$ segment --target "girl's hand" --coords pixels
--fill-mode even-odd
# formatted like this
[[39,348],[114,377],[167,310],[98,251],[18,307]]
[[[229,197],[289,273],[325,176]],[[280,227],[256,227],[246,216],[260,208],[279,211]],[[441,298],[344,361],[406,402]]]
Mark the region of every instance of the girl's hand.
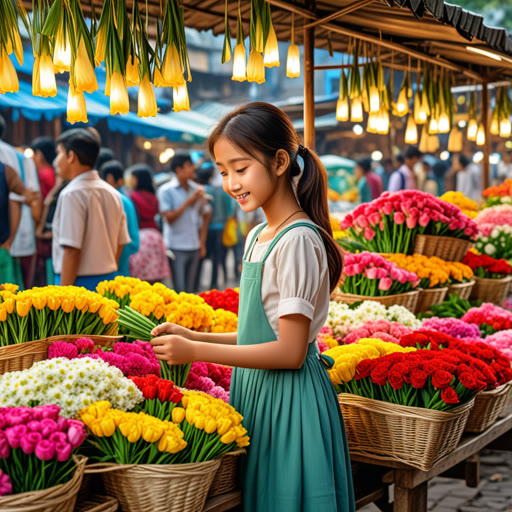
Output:
[[165,334],[181,336],[190,340],[193,338],[192,331],[186,328],[179,325],[168,322],[161,324],[156,327],[151,331],[151,335],[155,337]]
[[154,338],[150,342],[154,349],[155,354],[158,359],[166,361],[170,364],[174,365],[194,362],[194,342],[191,341],[181,336],[175,335],[170,335],[168,336],[162,336]]

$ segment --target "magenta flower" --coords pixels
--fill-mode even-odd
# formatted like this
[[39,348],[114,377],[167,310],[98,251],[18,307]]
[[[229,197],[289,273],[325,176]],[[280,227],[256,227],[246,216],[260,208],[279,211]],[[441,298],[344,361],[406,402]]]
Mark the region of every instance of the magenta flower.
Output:
[[11,452],[10,446],[6,435],[3,431],[0,431],[0,458],[5,459],[9,457]]
[[386,291],[390,289],[393,283],[391,279],[387,278],[382,278],[379,282],[379,290]]
[[26,425],[15,425],[17,426],[7,428],[5,431],[6,437],[7,435],[7,440],[11,448],[19,448],[20,446],[21,438],[28,433],[28,429]]
[[55,444],[50,441],[45,439],[41,439],[37,444],[35,448],[35,455],[41,460],[50,460],[54,457],[55,453]]
[[404,223],[405,221],[405,215],[401,212],[395,212],[393,218],[394,222],[398,225],[400,225]]
[[78,351],[82,353],[87,352],[93,352],[95,348],[95,344],[94,343],[91,339],[84,337],[85,338],[80,338],[78,339],[74,342]]
[[62,462],[63,462],[67,461],[70,457],[72,452],[72,445],[66,442],[61,442],[56,444],[55,445],[55,454],[57,461]]
[[368,220],[365,215],[361,215],[357,217],[356,222],[361,228],[367,228],[369,224],[368,221]]
[[58,358],[62,357],[70,359],[76,358],[78,355],[78,348],[72,343],[65,342],[61,341],[58,341],[51,344],[48,348],[48,359]]
[[367,229],[366,227],[363,233],[364,238],[365,238],[368,240],[372,240],[375,236],[375,231],[371,228],[368,227]]
[[364,275],[369,279],[376,279],[378,276],[378,269],[374,267],[372,268],[367,268],[365,271]]
[[28,432],[25,436],[21,437],[20,442],[20,446],[24,453],[31,455],[34,451],[36,446],[44,437],[38,432]]
[[12,494],[13,488],[12,490],[12,485],[9,477],[6,473],[1,470],[0,471],[0,497]]
[[52,419],[46,418],[41,421],[41,432],[44,438],[48,438],[51,434],[58,431],[58,427],[56,422]]
[[82,444],[85,439],[87,435],[84,424],[76,420],[68,420],[69,428],[67,434],[69,443],[71,444],[73,448],[76,448]]
[[[63,432],[58,431],[60,432],[54,432],[48,436],[48,440],[52,441],[53,443],[57,445],[57,444],[66,443],[68,440],[68,436]],[[66,427],[67,429],[67,424]]]

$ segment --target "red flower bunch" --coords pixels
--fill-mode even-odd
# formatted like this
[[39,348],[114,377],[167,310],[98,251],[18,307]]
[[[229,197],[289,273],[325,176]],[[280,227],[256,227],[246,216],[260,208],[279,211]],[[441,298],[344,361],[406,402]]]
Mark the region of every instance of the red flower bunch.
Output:
[[232,368],[211,363],[197,362],[192,364],[185,386],[187,389],[201,391],[229,403],[229,396]]
[[470,251],[465,256],[462,263],[469,266],[477,277],[485,278],[498,279],[510,275],[512,268],[510,264],[504,259],[496,259],[486,255],[477,255]]
[[355,379],[345,384],[348,392],[369,398],[397,404],[439,410],[447,410],[470,400],[480,389],[485,389],[489,376],[478,369],[481,362],[457,350],[445,349],[443,351],[421,350],[405,353],[393,353],[374,359],[363,360],[357,365]]
[[462,316],[461,320],[478,325],[483,336],[491,335],[499,331],[512,329],[512,312],[506,310],[491,303],[484,303],[479,307],[471,308]]
[[238,315],[239,301],[239,293],[235,290],[230,288],[222,292],[216,289],[200,293],[199,296],[204,299],[206,303],[216,310],[219,309],[230,311]]
[[171,413],[175,406],[180,403],[184,395],[174,384],[172,381],[161,379],[154,375],[148,375],[145,377],[129,377],[141,391],[145,400],[135,408],[135,412],[144,412],[159,419],[171,421]]

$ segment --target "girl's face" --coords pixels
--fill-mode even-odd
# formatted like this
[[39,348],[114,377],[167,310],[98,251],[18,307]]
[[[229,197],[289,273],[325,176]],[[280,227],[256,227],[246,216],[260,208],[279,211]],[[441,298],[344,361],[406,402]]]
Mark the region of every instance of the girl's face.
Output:
[[260,207],[265,209],[265,205],[272,196],[276,186],[276,182],[272,180],[266,167],[252,156],[244,152],[225,137],[221,137],[215,144],[214,149],[217,166],[222,177],[223,190],[238,201],[243,211],[250,212]]

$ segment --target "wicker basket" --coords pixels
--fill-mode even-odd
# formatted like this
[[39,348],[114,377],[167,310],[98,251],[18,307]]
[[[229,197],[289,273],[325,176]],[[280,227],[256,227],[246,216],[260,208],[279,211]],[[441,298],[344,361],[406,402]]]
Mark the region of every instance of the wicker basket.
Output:
[[341,393],[338,398],[344,418],[348,441],[351,453],[366,456],[385,461],[397,461],[427,472],[440,459],[455,449],[461,438],[468,415],[474,403],[474,399],[467,403],[450,411],[439,411],[393,404],[349,394]]
[[65,483],[43,490],[11,495],[0,497],[0,512],[73,512],[81,482],[85,465],[87,458],[83,457],[77,457],[77,466],[72,479]]
[[202,512],[210,486],[221,462],[220,458],[215,460],[198,463],[159,465],[126,465],[101,463],[88,466],[88,473],[100,472],[108,495],[117,497],[123,512],[154,512],[158,511],[175,512]]
[[493,390],[480,392],[476,397],[474,406],[469,415],[465,428],[465,432],[478,433],[482,432],[495,423],[503,411],[507,403],[512,387],[512,382],[508,382]]
[[442,288],[436,288],[422,289],[419,294],[416,308],[416,312],[419,313],[429,311],[432,305],[441,303],[445,298],[448,291],[448,287],[444,287]]
[[47,338],[49,344],[53,343],[57,341],[73,341],[82,338],[86,338],[90,339],[94,342],[95,346],[107,347],[111,347],[114,343],[123,339],[123,336],[92,335],[84,334],[76,334],[72,335],[64,335],[54,336]]
[[452,284],[448,286],[447,297],[451,294],[457,295],[459,297],[464,300],[470,299],[471,292],[475,284],[475,280],[471,280],[471,281],[464,283]]
[[512,276],[508,276],[500,279],[495,279],[481,278],[474,276],[475,284],[469,297],[481,300],[483,302],[491,302],[501,307],[507,299]]
[[413,253],[420,254],[430,257],[436,256],[446,261],[461,262],[468,251],[473,245],[473,242],[452,237],[428,235],[417,235],[415,239]]
[[29,368],[36,362],[47,359],[48,353],[48,344],[47,340],[37,340],[13,345],[9,345],[4,347],[0,347],[0,375],[8,372],[24,370]]
[[239,456],[245,452],[245,450],[237,450],[237,451],[226,453],[221,459],[221,463],[216,473],[208,493],[208,497],[212,497],[230,492],[238,487],[238,476]]
[[377,297],[366,296],[344,293],[337,289],[331,293],[331,300],[343,302],[347,304],[352,304],[356,302],[369,300],[378,302],[388,307],[394,305],[399,305],[405,307],[414,313],[415,312],[419,293],[417,290],[401,294],[392,295]]
[[77,505],[74,512],[116,512],[119,508],[119,504],[116,498],[107,496],[97,496],[91,497],[85,501],[78,500]]

